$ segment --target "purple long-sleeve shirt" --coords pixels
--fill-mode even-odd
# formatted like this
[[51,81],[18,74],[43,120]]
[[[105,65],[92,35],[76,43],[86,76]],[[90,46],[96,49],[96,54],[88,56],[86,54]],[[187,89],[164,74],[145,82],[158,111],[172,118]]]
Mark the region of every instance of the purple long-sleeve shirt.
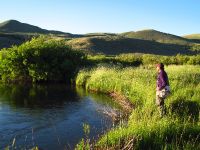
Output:
[[165,86],[169,86],[169,82],[167,74],[164,70],[160,70],[159,74],[158,72],[157,81],[157,88],[158,90],[162,90]]

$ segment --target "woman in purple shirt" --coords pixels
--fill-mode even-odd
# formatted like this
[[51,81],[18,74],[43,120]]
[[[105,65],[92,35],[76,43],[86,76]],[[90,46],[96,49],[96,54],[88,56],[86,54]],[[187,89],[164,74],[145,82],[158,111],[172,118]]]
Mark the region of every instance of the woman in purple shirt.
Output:
[[166,114],[166,110],[164,104],[165,98],[170,94],[170,90],[168,77],[167,74],[164,69],[164,65],[161,63],[160,63],[156,65],[156,68],[158,73],[156,85],[156,103],[160,110],[160,113],[161,117]]

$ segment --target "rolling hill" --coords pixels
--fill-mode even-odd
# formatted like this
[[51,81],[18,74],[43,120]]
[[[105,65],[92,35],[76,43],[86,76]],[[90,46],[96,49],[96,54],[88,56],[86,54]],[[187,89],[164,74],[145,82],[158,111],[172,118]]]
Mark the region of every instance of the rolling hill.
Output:
[[88,37],[101,36],[116,36],[118,34],[112,33],[87,33],[89,34],[84,34],[83,37]]
[[70,36],[68,37],[73,37],[73,35],[69,33],[65,33],[60,31],[49,30],[43,29],[39,27],[25,23],[22,23],[16,20],[10,20],[6,21],[2,23],[0,23],[0,32],[5,33],[18,33],[35,34],[62,34]]
[[68,38],[81,37],[78,35],[72,34],[59,31],[49,30],[43,29],[39,27],[25,23],[22,23],[16,20],[10,20],[0,23],[0,49],[3,48],[7,48],[12,46],[13,45],[17,45],[21,44],[26,41],[31,39],[33,36],[37,36],[41,34],[49,34],[53,35],[57,37]]
[[179,53],[182,54],[195,54],[195,52],[190,50],[192,46],[196,44],[196,43],[200,43],[200,40],[194,39],[190,39],[154,30],[145,30],[134,32],[125,32],[120,34],[114,33],[92,33],[80,35],[76,34],[67,33],[59,31],[49,30],[43,29],[39,27],[25,23],[22,23],[16,20],[8,20],[0,24],[0,49],[5,47],[9,47],[13,45],[18,45],[26,41],[31,39],[33,36],[37,36],[41,34],[49,35],[49,34],[55,38],[62,39],[66,39],[66,44],[78,49],[88,50],[94,53],[114,54],[127,53],[144,53],[166,55],[174,55]]
[[200,44],[200,34],[192,34],[183,36],[185,38],[191,40],[196,43]]
[[199,39],[200,41],[200,34],[191,34],[189,35],[182,36],[185,38],[190,39]]
[[196,43],[199,43],[199,41],[178,36],[154,30],[150,29],[152,30],[145,30],[134,32],[126,32],[119,34],[111,34],[105,33],[97,34],[90,34],[84,37],[69,40],[67,43],[68,44],[73,47],[79,49],[83,49],[98,53],[110,54],[112,55],[122,53],[144,53],[155,54],[166,55],[187,54],[195,54],[194,49],[192,52],[191,50],[194,45],[196,46]]
[[121,33],[120,35],[124,36],[125,37],[137,39],[147,40],[154,41],[162,43],[169,43],[173,44],[186,45],[191,43],[194,42],[190,40],[182,37],[166,33],[165,33],[151,29],[147,30],[145,30],[134,32],[129,32]]
[[80,38],[72,39],[66,42],[69,45],[76,49],[81,49],[90,51],[94,53],[101,53],[111,55],[119,54],[124,53],[146,53],[150,54],[167,55],[185,54],[193,54],[193,52],[189,50],[187,49],[189,49],[187,45],[181,45],[165,43],[161,43],[153,41],[147,40],[136,39],[132,38],[128,38],[120,36],[96,36],[94,37],[84,37]]
[[20,34],[4,33],[0,33],[0,49],[3,48],[11,47],[13,45],[19,45],[28,40],[30,40],[33,36],[34,35],[26,34]]
[[17,32],[24,33],[46,33],[49,31],[40,28],[36,26],[31,25],[24,23],[22,23],[16,20],[10,20],[6,21],[2,23],[0,23],[0,32],[13,33]]

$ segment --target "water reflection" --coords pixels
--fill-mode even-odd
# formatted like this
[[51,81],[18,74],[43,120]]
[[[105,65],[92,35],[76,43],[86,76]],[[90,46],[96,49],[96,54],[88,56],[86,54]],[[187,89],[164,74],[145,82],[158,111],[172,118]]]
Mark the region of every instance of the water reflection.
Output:
[[104,95],[88,94],[83,89],[70,87],[65,85],[52,84],[50,85],[0,85],[0,149],[1,149],[8,145],[11,145],[14,138],[16,139],[15,145],[17,149],[24,148],[30,148],[35,145],[37,145],[45,149],[51,150],[52,149],[63,149],[67,147],[67,149],[73,149],[74,145],[78,142],[83,135],[82,124],[87,122],[91,127],[90,137],[97,137],[97,135],[112,127],[112,122],[111,118],[104,114],[102,110],[105,109],[117,108],[119,107]]
[[13,107],[19,107],[36,108],[34,107],[41,108],[47,108],[53,106],[51,105],[58,107],[62,107],[64,102],[65,102],[67,98],[68,101],[78,101],[79,97],[74,89],[70,87],[65,85],[59,85],[55,84],[53,85],[0,85],[0,88],[1,102],[11,105]]

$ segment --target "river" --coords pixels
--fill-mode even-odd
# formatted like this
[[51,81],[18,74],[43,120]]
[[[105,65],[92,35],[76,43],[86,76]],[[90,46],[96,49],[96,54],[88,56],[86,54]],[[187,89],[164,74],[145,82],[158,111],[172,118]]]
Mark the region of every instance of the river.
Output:
[[74,149],[75,145],[85,136],[83,129],[83,124],[88,124],[90,127],[89,137],[94,140],[106,131],[113,127],[113,120],[106,112],[115,112],[119,110],[119,106],[113,102],[110,98],[104,95],[88,93],[82,89],[68,86],[63,84],[44,84],[42,85],[0,85],[0,149],[3,149],[8,146],[13,149],[29,149],[35,146],[45,150],[53,150]]

